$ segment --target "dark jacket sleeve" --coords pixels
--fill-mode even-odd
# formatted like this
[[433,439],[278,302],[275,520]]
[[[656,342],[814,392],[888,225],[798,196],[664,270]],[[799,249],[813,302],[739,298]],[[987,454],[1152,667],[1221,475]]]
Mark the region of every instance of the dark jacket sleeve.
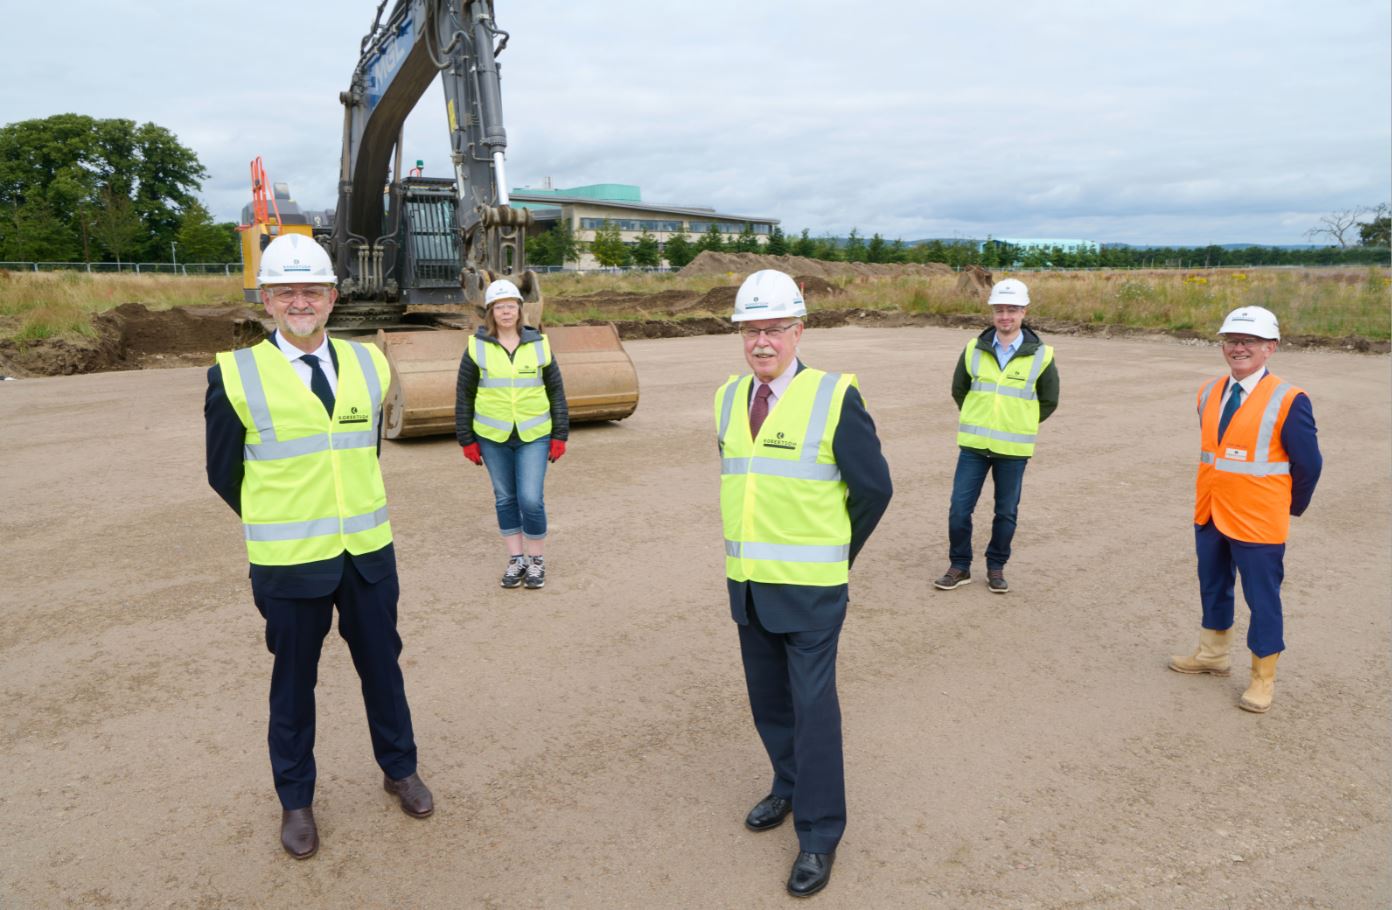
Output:
[[476,397],[479,380],[479,369],[466,350],[461,359],[457,380],[456,393],[456,411],[455,422],[456,438],[461,446],[467,446],[477,441],[472,429]]
[[226,395],[219,365],[215,365],[208,370],[208,387],[205,397],[206,472],[210,486],[240,516],[240,497],[244,468],[245,429]]
[[549,402],[552,424],[551,439],[568,440],[569,420],[568,407],[560,368],[553,354],[551,362],[543,370],[543,379]]
[[1292,494],[1290,514],[1296,517],[1304,513],[1309,504],[1322,471],[1322,456],[1318,446],[1317,431],[1310,400],[1306,394],[1299,394],[1293,401],[1282,429],[1281,441],[1290,458],[1292,482]]
[[892,483],[888,466],[883,456],[874,423],[857,388],[852,387],[847,390],[839,423],[833,441],[833,454],[848,492],[847,505],[851,526],[850,563],[854,563],[856,556],[868,540],[887,508],[892,496]]
[[966,365],[966,355],[964,351],[957,360],[952,381],[952,396],[960,412],[960,410],[970,389],[971,383],[971,378]]
[[1036,393],[1039,404],[1039,418],[1042,424],[1056,409],[1058,404],[1059,390],[1059,380],[1055,357],[1041,373],[1036,384]]

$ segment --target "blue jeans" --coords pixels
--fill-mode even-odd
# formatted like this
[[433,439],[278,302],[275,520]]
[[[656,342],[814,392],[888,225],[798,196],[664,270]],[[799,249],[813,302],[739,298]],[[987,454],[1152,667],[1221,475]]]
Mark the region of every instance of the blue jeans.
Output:
[[988,472],[993,475],[995,504],[991,538],[985,553],[987,570],[1003,568],[1010,556],[1011,544],[1015,530],[1023,477],[1029,459],[1022,458],[1002,458],[981,450],[959,448],[959,457],[954,478],[949,515],[950,566],[968,572],[972,561],[972,514],[980,495]]
[[529,539],[545,539],[547,528],[543,491],[544,479],[548,464],[550,437],[542,437],[530,442],[512,441],[500,444],[483,438],[478,439],[484,463],[488,470],[495,494],[495,503],[500,533],[505,537],[521,533]]

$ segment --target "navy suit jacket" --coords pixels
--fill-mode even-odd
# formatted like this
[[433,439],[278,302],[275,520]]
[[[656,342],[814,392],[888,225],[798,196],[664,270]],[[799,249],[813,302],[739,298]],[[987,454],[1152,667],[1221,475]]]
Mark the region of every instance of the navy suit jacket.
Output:
[[[850,560],[852,564],[882,517],[892,497],[892,483],[888,466],[883,456],[874,423],[858,390],[850,386],[844,398],[840,420],[833,441],[833,455],[847,489],[847,509],[851,525]],[[774,633],[823,630],[835,627],[843,621],[848,601],[848,586],[808,586],[736,581],[726,578],[732,617],[739,624],[748,625],[747,600],[752,597],[760,626]],[[805,370],[805,365],[797,361],[796,371]]]
[[[343,574],[345,558],[350,561],[367,582],[375,583],[395,573],[396,567],[393,544],[389,544],[377,551],[357,556],[344,552],[330,559],[289,566],[266,566],[250,564],[249,574],[255,595],[285,598],[322,597],[337,589]],[[208,371],[208,385],[204,405],[207,477],[210,485],[239,517],[241,513],[241,488],[244,472],[245,429],[226,394],[219,364],[214,364]],[[330,353],[336,372],[338,367],[337,353],[330,344]],[[380,435],[377,449],[380,455]]]

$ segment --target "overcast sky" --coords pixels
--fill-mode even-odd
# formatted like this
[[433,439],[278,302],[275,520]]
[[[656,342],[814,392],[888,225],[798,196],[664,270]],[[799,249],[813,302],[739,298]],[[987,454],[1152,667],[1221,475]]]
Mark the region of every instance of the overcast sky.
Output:
[[[511,185],[637,183],[643,199],[781,219],[784,230],[915,239],[933,237],[1047,237],[1193,245],[1236,242],[1300,243],[1321,214],[1392,199],[1392,7],[1387,0],[1148,0],[979,3],[933,0],[690,0],[496,1],[497,22],[513,36],[501,59]],[[218,220],[236,220],[249,197],[248,162],[256,155],[307,209],[335,204],[344,91],[377,5],[376,0],[290,0],[236,3],[80,1],[10,4],[0,65],[0,123],[70,112],[159,123],[195,151],[210,173],[201,194]],[[426,92],[407,126],[406,157],[425,160],[426,175],[448,176],[448,138],[439,85]]]

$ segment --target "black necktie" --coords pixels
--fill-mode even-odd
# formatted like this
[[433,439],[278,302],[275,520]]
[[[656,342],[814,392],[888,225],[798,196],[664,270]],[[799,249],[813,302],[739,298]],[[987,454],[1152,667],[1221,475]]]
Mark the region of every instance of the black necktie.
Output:
[[769,399],[771,395],[771,387],[765,383],[759,383],[750,412],[750,418],[751,436],[756,437],[769,412]]
[[334,395],[326,375],[321,365],[319,357],[313,354],[306,354],[299,358],[311,367],[311,376],[310,389],[322,402],[328,414],[332,416],[335,404]]
[[1231,393],[1221,414],[1218,432],[1218,437],[1220,441],[1232,417],[1239,407],[1243,390],[1240,384],[1234,383]]

